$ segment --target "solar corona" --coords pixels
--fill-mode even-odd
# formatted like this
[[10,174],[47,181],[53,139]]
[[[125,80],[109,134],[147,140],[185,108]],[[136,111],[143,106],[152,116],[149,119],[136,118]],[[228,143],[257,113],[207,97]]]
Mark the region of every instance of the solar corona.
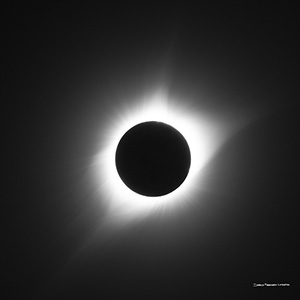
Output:
[[163,214],[167,218],[195,201],[201,202],[201,194],[204,189],[205,177],[206,173],[205,168],[237,125],[227,121],[221,116],[201,107],[188,98],[183,99],[175,95],[170,95],[168,89],[158,88],[152,91],[130,98],[126,95],[122,100],[113,101],[114,105],[105,111],[105,119],[101,121],[98,151],[92,158],[90,166],[90,181],[93,186],[95,204],[100,206],[100,210],[104,216],[99,219],[115,228],[158,214]]

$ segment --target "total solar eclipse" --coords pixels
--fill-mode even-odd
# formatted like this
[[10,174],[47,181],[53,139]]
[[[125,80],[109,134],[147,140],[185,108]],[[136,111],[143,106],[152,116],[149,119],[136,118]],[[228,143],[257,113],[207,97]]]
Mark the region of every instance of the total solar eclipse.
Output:
[[191,162],[190,148],[182,134],[170,125],[160,122],[151,121],[138,124],[127,131],[119,141],[116,152],[115,161],[118,174],[126,186],[133,191],[141,195],[153,197],[166,195],[177,189],[184,181],[188,174]]

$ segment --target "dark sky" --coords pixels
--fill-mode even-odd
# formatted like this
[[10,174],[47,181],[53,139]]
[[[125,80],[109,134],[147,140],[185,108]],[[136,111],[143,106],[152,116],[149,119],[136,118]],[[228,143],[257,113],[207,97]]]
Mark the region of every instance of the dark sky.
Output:
[[[4,195],[4,247],[9,253],[3,257],[7,268],[3,299],[20,299],[30,294],[30,299],[125,299],[137,298],[164,299],[199,299],[208,295],[234,293],[249,295],[294,292],[298,283],[295,277],[298,227],[296,212],[299,180],[298,145],[299,16],[295,7],[283,4],[237,5],[225,6],[202,4],[197,6],[147,3],[134,4],[124,1],[123,4],[78,6],[74,4],[11,5],[4,10],[4,99],[4,126],[8,141],[3,143],[8,152],[8,188]],[[228,107],[260,107],[266,115],[238,132],[226,142],[208,166],[208,188],[211,192],[205,195],[206,206],[204,212],[196,200],[193,208],[184,210],[181,215],[167,222],[161,217],[156,220],[148,219],[128,228],[122,229],[100,245],[94,245],[73,262],[69,262],[96,223],[83,215],[89,205],[89,185],[78,185],[86,170],[85,159],[96,153],[97,132],[111,110],[118,110],[118,102],[110,99],[120,99],[122,95],[134,94],[165,81],[169,88],[179,93],[192,95],[196,104],[201,102],[200,91],[207,96],[207,106],[220,112]],[[253,288],[253,283],[289,283],[291,287]]]

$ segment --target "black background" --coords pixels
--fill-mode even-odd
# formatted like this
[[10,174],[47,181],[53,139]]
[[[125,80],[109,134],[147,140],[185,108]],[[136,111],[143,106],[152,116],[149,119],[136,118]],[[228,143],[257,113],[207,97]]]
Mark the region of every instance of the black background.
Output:
[[[145,299],[199,299],[208,295],[238,293],[245,295],[294,292],[298,284],[295,277],[298,228],[297,212],[299,175],[298,162],[298,135],[299,25],[296,7],[276,4],[234,5],[201,4],[192,6],[175,4],[127,3],[95,6],[48,2],[41,5],[12,4],[4,9],[4,69],[3,126],[7,140],[4,144],[4,161],[8,168],[2,201],[4,218],[3,243],[7,253],[3,258],[5,266],[4,299],[20,299],[28,295],[32,299]],[[158,83],[165,78],[173,89],[192,95],[197,104],[197,92],[201,91],[214,101],[206,104],[219,110],[228,106],[246,107],[262,103],[270,113],[237,133],[227,142],[207,167],[207,187],[210,192],[205,195],[205,210],[196,200],[193,208],[185,210],[171,220],[164,221],[163,216],[143,221],[132,227],[120,230],[110,241],[92,247],[73,263],[68,262],[95,224],[83,214],[89,205],[89,190],[83,185],[78,185],[85,171],[85,158],[96,153],[96,136],[110,109],[118,110],[118,102],[112,102],[107,95],[123,95],[140,91],[149,84]],[[290,283],[291,287],[253,288],[253,283]]]

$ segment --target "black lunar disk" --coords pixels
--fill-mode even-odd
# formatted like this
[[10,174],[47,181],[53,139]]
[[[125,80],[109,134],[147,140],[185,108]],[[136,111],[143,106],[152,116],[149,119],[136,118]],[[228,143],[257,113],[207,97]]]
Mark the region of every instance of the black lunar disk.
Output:
[[182,134],[172,127],[164,123],[151,121],[139,124],[133,127],[124,134],[119,143],[116,152],[116,167],[120,177],[129,188],[139,194],[147,196],[160,196],[168,194],[178,188],[183,182],[187,176],[189,171],[191,159],[189,147],[185,139]]

